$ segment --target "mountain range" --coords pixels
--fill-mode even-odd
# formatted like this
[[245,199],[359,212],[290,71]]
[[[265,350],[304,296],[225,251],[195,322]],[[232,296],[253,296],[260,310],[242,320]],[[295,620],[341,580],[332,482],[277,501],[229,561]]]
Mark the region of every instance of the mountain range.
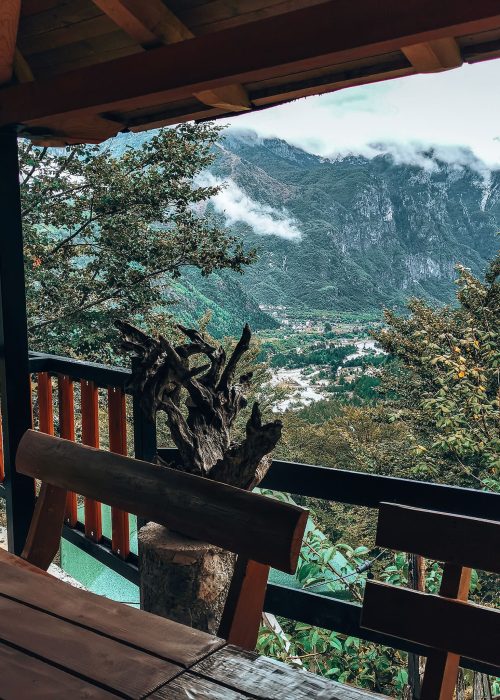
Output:
[[380,146],[378,156],[347,155],[324,159],[278,138],[262,138],[253,132],[229,129],[217,147],[216,159],[206,176],[207,183],[222,184],[222,192],[207,206],[223,219],[224,223],[250,246],[258,248],[258,260],[241,275],[224,271],[205,279],[190,270],[173,291],[180,297],[176,309],[186,321],[212,308],[212,331],[236,332],[247,319],[256,328],[275,325],[275,321],[258,307],[279,305],[305,312],[379,312],[383,306],[402,308],[409,296],[421,296],[434,305],[453,301],[455,265],[460,262],[480,275],[497,250],[500,225],[500,170],[489,170],[464,148],[453,155],[422,148],[416,158],[403,158],[392,148]]

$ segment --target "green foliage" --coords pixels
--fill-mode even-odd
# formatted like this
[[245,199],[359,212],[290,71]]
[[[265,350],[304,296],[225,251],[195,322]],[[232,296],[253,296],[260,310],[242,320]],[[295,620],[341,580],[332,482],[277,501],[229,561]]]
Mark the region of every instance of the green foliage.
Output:
[[409,304],[410,316],[402,317],[386,311],[387,328],[374,334],[384,349],[400,361],[400,371],[385,375],[385,388],[397,396],[392,402],[393,418],[406,421],[418,441],[415,447],[421,471],[433,477],[439,476],[436,464],[446,478],[473,485],[478,483],[491,490],[500,490],[500,255],[488,267],[484,282],[479,280],[463,267],[459,267],[457,308],[433,309],[420,300],[414,300]]
[[253,253],[246,253],[241,243],[222,228],[216,219],[201,213],[203,203],[217,192],[217,188],[200,186],[196,177],[214,161],[212,148],[219,136],[219,130],[212,125],[188,125],[162,130],[135,149],[113,150],[113,141],[104,146],[76,146],[60,150],[36,148],[27,143],[21,143],[20,155],[30,341],[32,349],[111,360],[116,336],[112,320],[122,316],[160,332],[168,321],[165,298],[172,280],[179,277],[183,266],[190,265],[199,269],[203,275],[228,267],[237,271],[253,260]]
[[271,367],[278,367],[295,368],[310,367],[313,365],[328,365],[332,374],[335,374],[338,368],[346,357],[357,349],[353,346],[328,346],[323,343],[323,347],[319,347],[305,352],[290,351],[286,353],[277,353],[272,356],[270,360]]

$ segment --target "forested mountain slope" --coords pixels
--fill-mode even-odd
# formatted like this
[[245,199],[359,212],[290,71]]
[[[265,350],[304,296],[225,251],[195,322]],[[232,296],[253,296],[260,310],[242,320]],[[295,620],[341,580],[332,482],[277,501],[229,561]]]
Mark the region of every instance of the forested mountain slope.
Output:
[[[400,305],[411,295],[423,296],[434,302],[449,302],[453,296],[454,265],[460,261],[478,274],[496,251],[500,226],[500,171],[489,172],[464,149],[457,156],[464,165],[441,161],[432,153],[420,154],[425,166],[397,163],[392,155],[384,154],[371,158],[352,156],[329,160],[309,154],[279,139],[263,139],[250,132],[227,131],[211,173],[216,179],[227,183],[225,193],[214,204],[225,215],[234,230],[260,249],[259,259],[241,279],[242,287],[260,303],[334,310],[376,310],[382,305]],[[274,233],[266,230],[266,218],[274,216],[284,225]]]
[[[465,148],[447,152],[418,152],[415,164],[390,147],[379,146],[380,154],[375,157],[350,156],[327,159],[308,153],[278,138],[260,138],[253,132],[231,129],[225,131],[217,150],[215,161],[206,177],[208,182],[223,184],[223,191],[210,206],[247,245],[258,247],[258,260],[241,275],[225,271],[205,279],[188,269],[169,299],[178,299],[174,312],[188,322],[196,320],[208,307],[213,310],[212,333],[236,333],[246,319],[256,328],[272,327],[276,321],[259,309],[259,305],[282,305],[296,310],[378,312],[382,306],[402,306],[411,295],[420,296],[439,304],[453,300],[455,265],[460,262],[480,275],[497,250],[500,225],[500,170],[490,171]],[[123,134],[115,140],[114,148],[135,147],[149,134]]]

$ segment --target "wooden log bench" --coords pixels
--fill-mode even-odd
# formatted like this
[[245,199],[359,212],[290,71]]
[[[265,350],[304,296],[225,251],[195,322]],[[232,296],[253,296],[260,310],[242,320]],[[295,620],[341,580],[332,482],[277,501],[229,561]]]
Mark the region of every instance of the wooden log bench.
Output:
[[364,597],[361,626],[367,629],[381,632],[432,648],[427,659],[421,692],[421,700],[453,700],[461,655],[492,666],[492,672],[500,668],[500,610],[468,602],[472,568],[500,574],[500,523],[493,521],[387,503],[380,503],[376,545],[421,556],[444,563],[439,596],[373,581],[367,581]]

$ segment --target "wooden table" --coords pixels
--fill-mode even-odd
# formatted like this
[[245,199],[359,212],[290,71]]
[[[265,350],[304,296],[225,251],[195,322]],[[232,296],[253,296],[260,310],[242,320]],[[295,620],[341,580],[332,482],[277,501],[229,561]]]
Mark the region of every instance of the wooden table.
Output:
[[366,700],[376,696],[294,669],[275,661],[229,646],[222,640],[182,625],[72,587],[33,567],[20,559],[0,550],[0,699],[5,700],[73,699],[77,698],[110,700],[114,698],[169,700],[241,700],[248,698],[287,700]]

